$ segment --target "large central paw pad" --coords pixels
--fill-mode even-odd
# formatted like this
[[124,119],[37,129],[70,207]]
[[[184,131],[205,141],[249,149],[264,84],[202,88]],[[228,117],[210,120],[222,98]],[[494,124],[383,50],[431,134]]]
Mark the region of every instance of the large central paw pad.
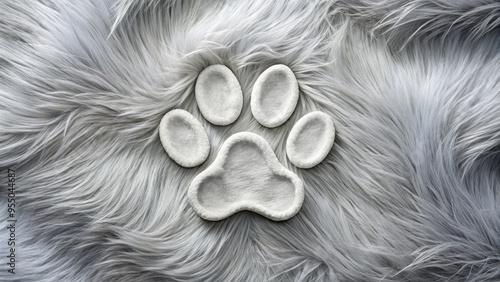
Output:
[[209,220],[221,220],[241,210],[253,211],[274,220],[280,220],[291,217],[298,212],[302,204],[304,196],[303,182],[295,174],[288,170],[280,164],[273,151],[266,141],[258,135],[250,132],[241,132],[233,135],[224,143],[214,163],[207,169],[201,173],[193,180],[188,192],[188,198],[194,209],[202,218]]
[[[239,211],[246,210],[255,212],[273,220],[285,220],[294,216],[301,208],[304,198],[304,185],[298,176],[280,164],[273,151],[265,139],[254,133],[241,132],[233,135],[226,140],[213,163],[204,171],[194,178],[188,190],[188,199],[195,212],[204,219],[215,221],[224,219]],[[295,110],[299,96],[298,83],[292,71],[284,65],[276,65],[269,68],[260,75],[253,88],[251,99],[251,112],[258,122],[265,127],[273,128],[278,127],[287,121]],[[207,68],[199,75],[195,89],[197,103],[204,118],[215,125],[228,125],[237,120],[242,110],[243,98],[241,88],[236,77],[226,66],[216,65]],[[194,167],[204,162],[209,154],[208,137],[200,122],[189,113],[183,110],[177,109],[166,114],[160,123],[159,130],[160,139],[168,155],[178,164],[185,167]],[[335,131],[332,119],[322,112],[312,112],[302,117],[291,130],[286,143],[287,155],[291,163],[300,168],[312,168],[324,160],[333,146]]]

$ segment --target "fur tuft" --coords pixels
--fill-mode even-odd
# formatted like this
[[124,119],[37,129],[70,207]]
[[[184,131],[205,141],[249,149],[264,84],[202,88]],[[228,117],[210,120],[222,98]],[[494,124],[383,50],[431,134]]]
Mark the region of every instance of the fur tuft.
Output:
[[364,0],[346,1],[340,0],[338,4],[338,11],[354,17],[359,21],[363,23],[375,33],[381,33],[387,36],[392,42],[405,45],[414,40],[427,41],[433,38],[447,39],[451,36],[461,36],[470,41],[475,41],[493,32],[498,34],[500,30],[500,2],[493,0],[461,0],[457,1],[437,0],[408,0],[404,1],[394,0]]

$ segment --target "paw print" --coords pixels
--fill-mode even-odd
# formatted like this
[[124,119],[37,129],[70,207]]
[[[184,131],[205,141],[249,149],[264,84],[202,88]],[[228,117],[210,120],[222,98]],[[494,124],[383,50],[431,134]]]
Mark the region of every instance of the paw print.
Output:
[[[291,218],[300,210],[304,199],[304,185],[300,178],[281,164],[267,141],[257,134],[249,132],[239,132],[229,137],[222,146],[213,163],[193,179],[188,191],[188,200],[195,212],[205,220],[218,221],[226,218],[239,211],[246,210],[255,212],[272,220],[279,221]],[[256,81],[251,94],[251,111],[254,118],[262,125],[269,128],[279,127],[290,118],[296,108],[299,96],[299,89],[297,81],[291,69],[284,65],[274,65],[263,72]],[[196,101],[201,113],[206,120],[214,125],[227,126],[234,122],[240,115],[243,105],[243,96],[239,82],[230,69],[222,65],[212,65],[203,70],[198,77],[195,88]],[[210,149],[209,139],[201,123],[187,111],[175,108],[163,117],[159,126],[160,140],[166,152],[178,165],[189,168],[200,165],[207,159]],[[317,111],[305,115],[292,127],[286,142],[287,156],[292,164],[303,169],[311,168],[322,162],[332,148],[335,136],[335,129],[332,119],[325,113]]]

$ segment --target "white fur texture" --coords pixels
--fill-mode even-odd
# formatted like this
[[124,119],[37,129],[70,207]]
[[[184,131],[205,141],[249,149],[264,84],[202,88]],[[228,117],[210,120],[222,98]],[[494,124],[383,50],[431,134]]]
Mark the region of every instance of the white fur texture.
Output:
[[306,169],[314,167],[324,160],[332,148],[335,138],[335,128],[332,119],[326,114],[316,110],[315,112],[309,113],[299,119],[290,132],[286,142],[286,152],[289,159],[296,167]]
[[247,132],[241,132],[233,135],[227,139],[221,148],[214,162],[205,170],[194,178],[188,190],[188,199],[191,205],[198,215],[206,220],[217,221],[224,219],[239,211],[246,210],[255,212],[275,221],[287,220],[294,216],[300,209],[304,200],[304,185],[298,176],[281,165],[266,140],[255,133]]
[[[8,167],[17,170],[16,207],[16,276],[6,272],[7,228],[0,228],[1,281],[397,281],[500,281],[500,71],[500,3],[496,0],[449,1],[445,0],[254,0],[201,1],[183,0],[0,1],[0,170],[4,173]],[[211,164],[224,141],[232,134],[244,131],[254,132],[265,138],[283,165],[298,175],[304,183],[305,197],[301,211],[288,221],[274,222],[250,212],[240,212],[220,222],[208,222],[198,217],[187,202],[187,189],[193,178]],[[288,121],[275,130],[261,127],[250,112],[250,94],[255,80],[266,68],[276,64],[287,64],[296,76],[300,90],[298,106]],[[222,63],[234,71],[243,92],[243,109],[239,118],[228,127],[214,126],[203,120],[195,102],[194,89],[197,76],[205,67]],[[202,166],[191,169],[182,168],[166,157],[157,132],[162,115],[175,108],[188,110],[204,125],[214,152]],[[332,151],[323,162],[310,170],[298,170],[286,159],[285,140],[292,126],[301,116],[318,109],[334,118],[337,135]],[[6,223],[6,192],[1,193],[0,221]],[[6,191],[5,173],[0,185]]]

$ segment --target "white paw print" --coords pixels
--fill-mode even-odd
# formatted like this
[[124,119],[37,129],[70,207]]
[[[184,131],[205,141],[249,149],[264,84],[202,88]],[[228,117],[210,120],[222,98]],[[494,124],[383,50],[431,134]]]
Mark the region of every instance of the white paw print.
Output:
[[[218,221],[226,218],[239,211],[246,210],[255,212],[272,220],[286,220],[294,216],[301,208],[304,198],[304,186],[300,178],[281,164],[267,141],[257,134],[249,132],[239,132],[231,136],[226,140],[212,164],[194,178],[188,190],[188,200],[195,212],[205,220]],[[251,96],[251,111],[255,119],[262,125],[269,128],[278,127],[288,120],[295,110],[299,96],[299,89],[297,81],[291,69],[284,65],[274,65],[263,72],[256,81]],[[203,70],[198,77],[195,88],[196,101],[203,116],[210,123],[221,126],[229,125],[239,118],[243,105],[243,96],[239,82],[230,69],[222,65],[212,65]],[[203,163],[209,155],[210,145],[208,137],[201,123],[186,110],[176,109],[165,114],[159,126],[160,140],[170,158],[182,167],[194,167]],[[335,136],[335,130],[332,118],[323,112],[315,111],[304,116],[294,125],[289,134],[286,144],[287,155],[291,163],[299,168],[311,168],[322,162],[332,148]]]

